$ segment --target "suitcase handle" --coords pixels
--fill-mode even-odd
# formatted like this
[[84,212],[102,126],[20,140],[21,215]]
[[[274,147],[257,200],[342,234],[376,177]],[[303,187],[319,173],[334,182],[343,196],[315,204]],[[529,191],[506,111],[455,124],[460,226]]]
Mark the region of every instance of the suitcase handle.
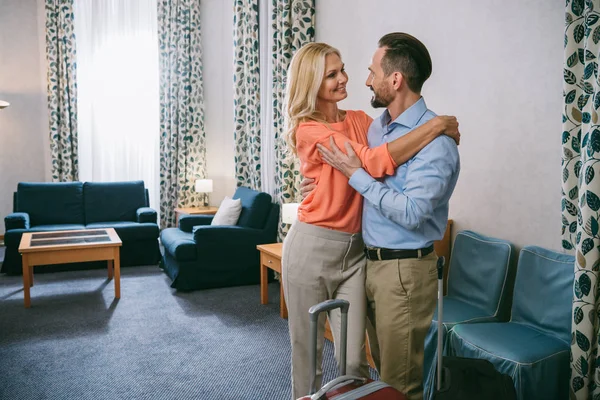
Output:
[[311,400],[319,400],[327,391],[331,390],[335,386],[349,383],[359,381],[357,382],[364,383],[368,380],[361,377],[349,375],[343,375],[345,376],[340,376],[336,378],[329,382],[324,386],[317,392],[310,397]]
[[322,312],[329,311],[339,308],[341,309],[341,322],[340,343],[339,347],[340,351],[340,359],[339,364],[340,376],[345,375],[346,369],[347,324],[348,310],[350,305],[348,301],[340,299],[330,299],[313,306],[308,310],[310,321],[309,361],[310,367],[310,390],[309,395],[314,394],[316,390],[317,348],[317,339],[318,317]]

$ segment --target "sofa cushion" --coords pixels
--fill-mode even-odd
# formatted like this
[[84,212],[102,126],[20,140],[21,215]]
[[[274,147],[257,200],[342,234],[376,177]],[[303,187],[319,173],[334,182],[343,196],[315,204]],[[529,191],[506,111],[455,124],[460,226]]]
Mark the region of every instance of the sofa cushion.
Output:
[[108,228],[114,228],[122,242],[140,240],[153,239],[157,239],[159,235],[158,225],[153,223],[143,223],[119,221],[114,221],[110,222],[100,222],[88,224],[86,225],[86,229]]
[[20,243],[21,238],[23,233],[28,232],[40,232],[51,231],[72,230],[76,230],[85,229],[84,225],[76,224],[58,224],[54,225],[41,225],[33,227],[29,229],[16,229],[5,232],[5,237],[4,239],[6,247],[18,248]]
[[242,210],[237,223],[238,226],[260,229],[264,228],[264,225],[271,208],[271,197],[268,193],[260,192],[244,187],[238,187],[232,199],[240,199],[242,203]]
[[85,182],[83,185],[83,200],[85,212],[85,223],[86,225],[98,222],[115,221],[130,221],[132,222],[137,220],[137,209],[146,206],[146,201],[144,185],[144,181],[131,181],[129,182]]
[[188,233],[176,228],[166,228],[161,231],[160,238],[165,250],[165,253],[168,253],[178,261],[194,261],[197,257],[197,247],[194,241],[192,233]]
[[25,212],[29,214],[31,226],[58,224],[84,224],[83,193],[83,184],[80,182],[26,183],[18,183],[17,194],[17,203],[15,208],[17,212]]

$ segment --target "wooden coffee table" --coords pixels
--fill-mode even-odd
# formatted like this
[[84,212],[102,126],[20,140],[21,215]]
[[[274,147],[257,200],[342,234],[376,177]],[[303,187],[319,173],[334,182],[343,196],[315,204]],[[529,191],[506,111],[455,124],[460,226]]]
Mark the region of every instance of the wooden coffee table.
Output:
[[22,253],[22,261],[25,309],[31,306],[30,295],[30,289],[33,285],[33,266],[107,260],[108,264],[108,278],[112,280],[114,272],[115,298],[120,299],[120,257],[119,248],[123,244],[113,228],[61,231],[37,232],[23,233],[18,252]]

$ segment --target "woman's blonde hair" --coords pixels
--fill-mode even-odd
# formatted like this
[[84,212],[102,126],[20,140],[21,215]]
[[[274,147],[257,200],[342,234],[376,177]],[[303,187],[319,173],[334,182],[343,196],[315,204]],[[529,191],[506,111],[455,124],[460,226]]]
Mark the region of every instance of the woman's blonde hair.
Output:
[[284,103],[285,132],[284,136],[290,150],[297,156],[296,141],[296,131],[299,124],[308,120],[325,122],[324,117],[316,110],[317,95],[322,82],[325,71],[325,59],[327,55],[334,54],[341,58],[340,52],[335,48],[325,43],[308,43],[298,50],[292,59],[288,70],[286,92]]

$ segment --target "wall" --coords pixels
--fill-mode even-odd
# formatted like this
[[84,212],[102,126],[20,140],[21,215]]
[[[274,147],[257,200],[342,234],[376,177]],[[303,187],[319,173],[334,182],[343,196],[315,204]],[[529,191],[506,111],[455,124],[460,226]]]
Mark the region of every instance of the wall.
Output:
[[459,119],[462,136],[460,151],[462,168],[460,178],[450,204],[450,217],[454,219],[454,233],[465,228],[492,236],[508,239],[520,247],[532,244],[561,250],[560,177],[562,86],[564,3],[539,0],[524,1],[514,0],[449,0],[444,2],[431,0],[410,1],[386,0],[367,2],[360,0],[320,0],[316,6],[316,40],[328,42],[340,49],[350,77],[348,88],[349,97],[341,107],[363,109],[375,118],[381,111],[370,108],[370,92],[364,85],[371,56],[380,37],[387,32],[402,31],[413,34],[429,48],[433,62],[433,75],[424,87],[423,94],[429,107],[439,114],[455,114]]
[[234,159],[233,122],[233,10],[231,2],[219,0],[203,0],[201,4],[202,43],[203,47],[203,68],[205,111],[205,124],[207,151],[207,177],[213,180],[213,192],[210,196],[210,204],[218,206],[225,196],[232,196],[236,188]]
[[[317,0],[317,40],[329,42],[341,50],[351,79],[348,87],[350,95],[342,107],[364,109],[373,117],[381,113],[369,106],[370,91],[363,85],[372,53],[380,36],[390,31],[406,31],[420,38],[429,47],[434,63],[434,72],[423,91],[429,107],[441,114],[454,114],[459,117],[463,139],[460,147],[462,172],[451,203],[450,215],[455,221],[455,230],[470,229],[492,236],[509,239],[519,246],[533,244],[560,250],[560,149],[564,11],[562,3],[542,1],[490,0],[407,1]],[[43,14],[35,11],[44,1],[3,0],[0,4],[0,97],[13,104],[0,113],[0,218],[11,212],[12,194],[19,180],[47,180],[49,160],[47,137]],[[235,189],[233,153],[232,23],[233,11],[230,3],[219,0],[202,0],[202,10],[205,117],[208,175],[215,182],[210,204],[218,205],[225,195],[231,195]]]
[[19,181],[46,181],[49,176],[45,168],[49,161],[49,152],[45,71],[45,37],[43,13],[43,1],[1,0],[0,5],[0,99],[10,102],[10,107],[0,111],[0,234],[4,233],[4,217],[12,211],[12,195]]

